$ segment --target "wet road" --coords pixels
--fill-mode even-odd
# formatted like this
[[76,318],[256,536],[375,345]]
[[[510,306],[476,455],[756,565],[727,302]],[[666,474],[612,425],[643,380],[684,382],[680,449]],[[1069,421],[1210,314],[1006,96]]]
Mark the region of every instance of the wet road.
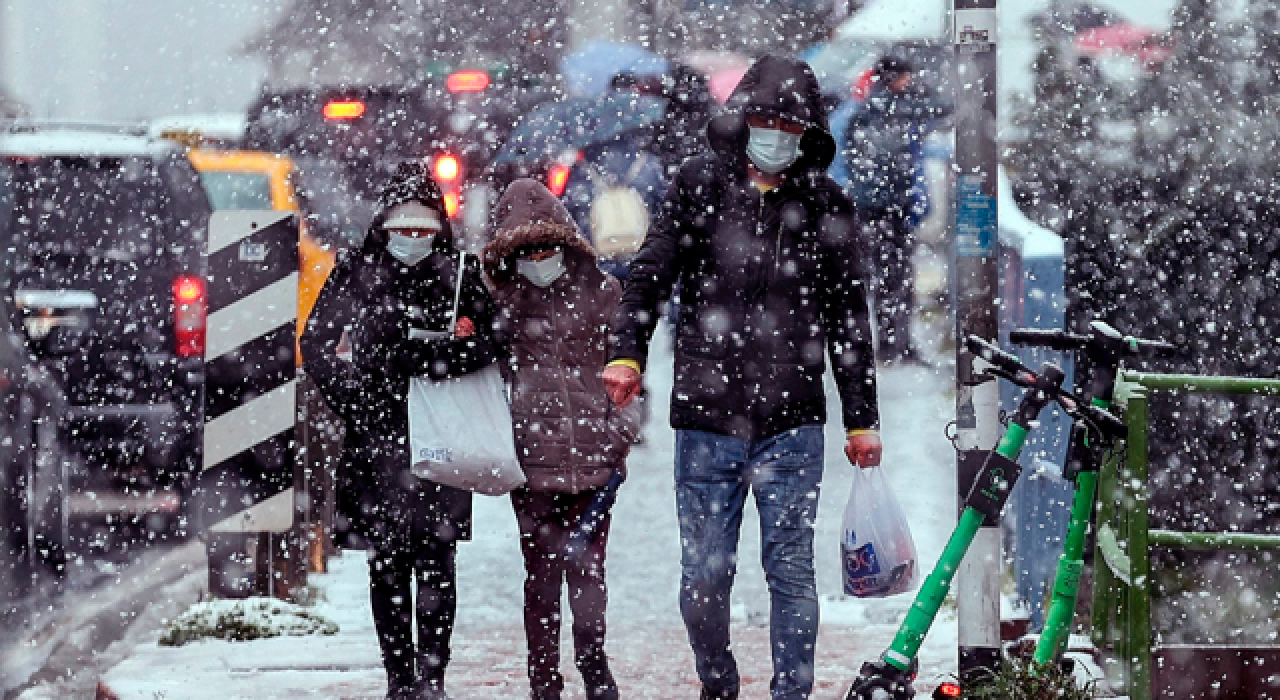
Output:
[[91,697],[99,672],[127,650],[129,638],[148,633],[164,619],[197,599],[205,578],[204,546],[195,540],[187,543],[116,546],[107,551],[85,550],[73,553],[63,583],[42,571],[35,572],[21,563],[5,562],[0,567],[0,693],[7,700],[19,697]]

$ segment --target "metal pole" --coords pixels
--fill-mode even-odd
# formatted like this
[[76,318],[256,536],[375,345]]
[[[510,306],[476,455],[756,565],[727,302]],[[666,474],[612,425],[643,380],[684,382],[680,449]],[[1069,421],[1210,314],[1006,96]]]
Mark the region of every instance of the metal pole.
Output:
[[[983,451],[992,449],[1000,435],[998,388],[994,382],[973,387],[973,358],[961,340],[969,334],[995,340],[999,331],[996,299],[998,294],[997,197],[998,152],[996,143],[997,65],[996,60],[997,0],[953,0],[956,103],[956,161],[957,169],[955,238],[957,393],[958,496],[963,500],[983,463]],[[988,519],[981,528],[959,570],[957,578],[959,669],[962,682],[973,682],[986,669],[995,669],[999,662],[1000,628],[1000,576],[1003,564],[998,523]]]

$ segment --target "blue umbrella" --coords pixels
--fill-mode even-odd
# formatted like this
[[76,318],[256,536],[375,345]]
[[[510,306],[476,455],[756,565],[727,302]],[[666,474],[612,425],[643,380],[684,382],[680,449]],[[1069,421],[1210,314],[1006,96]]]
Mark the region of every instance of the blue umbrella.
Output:
[[567,83],[569,94],[574,97],[599,97],[608,90],[612,78],[619,73],[631,72],[639,76],[665,74],[670,67],[666,59],[638,45],[601,40],[589,42],[576,51],[563,57],[561,61],[561,72]]
[[494,160],[495,164],[547,161],[557,157],[566,151],[579,150],[596,143],[601,143],[661,120],[665,116],[667,99],[643,96],[627,92],[613,92],[598,98],[580,98],[545,104],[534,110],[518,124]]

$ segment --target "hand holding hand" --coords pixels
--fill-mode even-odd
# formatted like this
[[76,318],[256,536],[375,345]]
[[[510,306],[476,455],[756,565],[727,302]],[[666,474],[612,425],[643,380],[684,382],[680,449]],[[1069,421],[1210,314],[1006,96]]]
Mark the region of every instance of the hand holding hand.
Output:
[[476,331],[475,325],[473,321],[466,317],[462,317],[456,322],[454,332],[456,338],[463,339],[468,338],[474,335]]
[[631,367],[620,365],[612,365],[605,368],[601,376],[604,382],[607,394],[612,402],[620,408],[624,408],[629,405],[642,388],[641,374]]
[[883,447],[878,431],[872,430],[857,431],[849,436],[845,450],[847,456],[851,463],[864,469],[879,466],[881,461]]

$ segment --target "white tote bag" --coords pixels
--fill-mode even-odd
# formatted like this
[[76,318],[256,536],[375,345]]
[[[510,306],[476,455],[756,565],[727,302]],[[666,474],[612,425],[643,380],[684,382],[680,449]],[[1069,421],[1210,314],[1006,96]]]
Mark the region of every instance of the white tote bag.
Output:
[[[417,477],[456,488],[489,495],[503,495],[527,482],[516,453],[511,414],[500,369],[496,363],[476,372],[439,381],[417,376],[410,380],[408,406],[412,473]],[[448,336],[452,337],[457,318],[465,267],[466,253],[461,253],[453,313]]]

